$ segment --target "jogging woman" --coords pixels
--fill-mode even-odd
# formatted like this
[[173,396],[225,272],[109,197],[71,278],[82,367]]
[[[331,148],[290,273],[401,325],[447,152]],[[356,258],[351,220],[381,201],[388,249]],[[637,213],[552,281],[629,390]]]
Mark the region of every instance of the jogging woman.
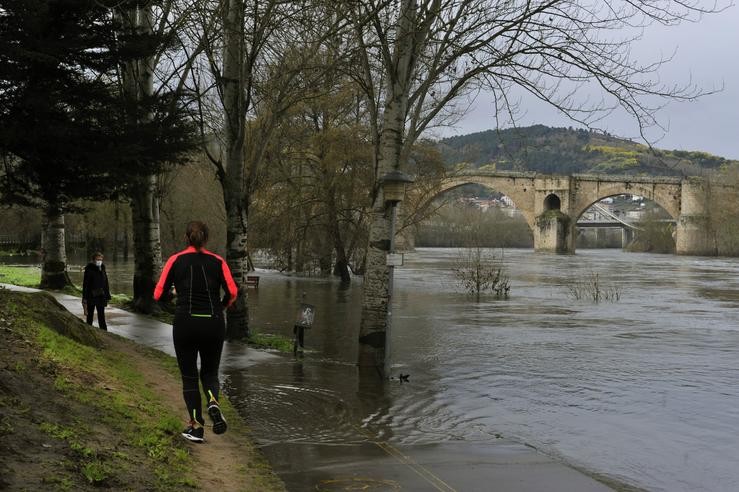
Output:
[[[213,432],[218,435],[226,431],[227,425],[219,407],[218,401],[220,384],[218,376],[220,361],[225,335],[224,310],[236,299],[237,289],[227,264],[222,258],[204,248],[208,239],[208,228],[203,222],[195,221],[189,223],[186,230],[187,248],[171,256],[166,263],[154,293],[155,301],[165,300],[172,296],[171,290],[174,285],[176,296],[176,308],[173,326],[173,338],[175,351],[182,378],[184,398],[190,422],[182,434],[188,440],[199,443],[204,441],[204,427],[199,379],[206,394],[208,413],[213,422]],[[197,366],[198,354],[200,358],[200,372]],[[221,288],[226,294],[220,298]]]

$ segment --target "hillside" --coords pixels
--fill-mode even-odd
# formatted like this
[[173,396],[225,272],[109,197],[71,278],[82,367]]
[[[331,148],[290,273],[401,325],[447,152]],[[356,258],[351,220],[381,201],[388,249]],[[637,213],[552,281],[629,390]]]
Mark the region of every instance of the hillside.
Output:
[[0,357],[0,425],[4,442],[0,449],[0,490],[35,491],[90,491],[101,490],[140,491],[225,490],[282,491],[284,487],[252,443],[248,431],[226,399],[221,400],[229,421],[229,432],[196,446],[179,437],[184,425],[181,383],[174,359],[162,353],[85,324],[48,293],[21,293],[0,287],[0,329],[4,342]]
[[645,145],[598,132],[571,128],[553,128],[542,125],[501,130],[492,130],[447,138],[437,142],[446,164],[452,166],[463,163],[476,168],[490,166],[497,170],[534,171],[543,173],[564,175],[577,173],[671,175],[701,175],[707,171],[739,163],[706,153],[671,150],[651,149]]

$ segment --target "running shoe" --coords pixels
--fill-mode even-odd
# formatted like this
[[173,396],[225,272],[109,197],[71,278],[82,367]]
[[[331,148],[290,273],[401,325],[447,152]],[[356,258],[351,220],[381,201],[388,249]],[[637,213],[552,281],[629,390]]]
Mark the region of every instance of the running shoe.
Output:
[[211,399],[208,405],[208,413],[210,417],[213,422],[213,432],[216,434],[223,434],[227,429],[227,424],[225,419],[223,416],[217,401],[215,399]]
[[183,431],[182,434],[183,437],[188,440],[197,443],[202,443],[204,440],[204,428],[201,426],[195,426],[195,423],[191,422],[188,428]]

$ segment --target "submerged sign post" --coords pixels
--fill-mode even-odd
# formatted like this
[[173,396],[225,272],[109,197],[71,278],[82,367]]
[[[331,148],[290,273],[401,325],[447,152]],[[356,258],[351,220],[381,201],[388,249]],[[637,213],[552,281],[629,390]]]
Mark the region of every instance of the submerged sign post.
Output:
[[403,266],[404,256],[402,253],[388,253],[386,256],[386,266],[398,267]]
[[315,315],[315,306],[311,304],[301,303],[300,307],[297,314],[296,321],[296,326],[299,326],[303,328],[311,328],[313,324]]
[[296,320],[294,326],[294,343],[293,350],[294,354],[297,354],[298,350],[303,351],[304,347],[304,335],[305,329],[309,329],[312,328],[315,316],[315,306],[311,304],[301,303],[296,316]]

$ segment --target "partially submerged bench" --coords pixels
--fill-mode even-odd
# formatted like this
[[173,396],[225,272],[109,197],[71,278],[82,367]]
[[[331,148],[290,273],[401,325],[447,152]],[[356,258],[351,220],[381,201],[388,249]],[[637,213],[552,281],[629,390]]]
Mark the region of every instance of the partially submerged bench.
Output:
[[259,282],[259,276],[251,275],[250,275],[246,277],[246,288],[251,287],[258,288]]

